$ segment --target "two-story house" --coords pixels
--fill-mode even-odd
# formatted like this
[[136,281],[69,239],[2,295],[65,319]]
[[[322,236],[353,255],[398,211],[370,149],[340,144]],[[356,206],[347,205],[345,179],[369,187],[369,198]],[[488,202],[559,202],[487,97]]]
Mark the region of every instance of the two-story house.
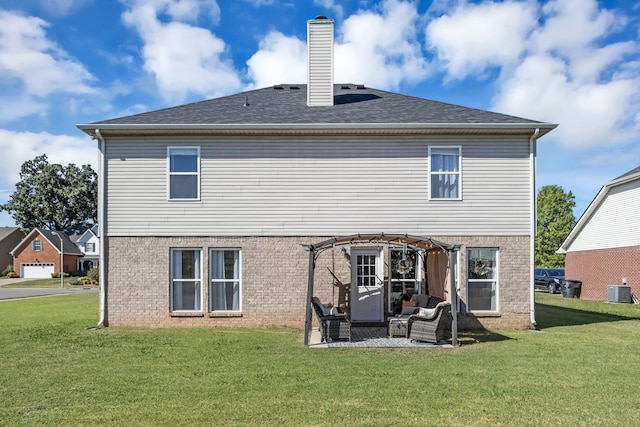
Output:
[[[300,327],[306,320],[310,291],[325,301],[348,304],[352,321],[385,321],[403,287],[442,296],[455,303],[460,327],[529,328],[535,323],[532,274],[535,225],[535,168],[537,140],[556,125],[379,90],[356,84],[333,83],[333,21],[321,17],[308,21],[308,83],[283,84],[176,107],[77,126],[99,142],[99,221],[102,226],[101,323],[105,325],[190,326],[243,326],[284,325]],[[313,289],[309,291],[309,274],[313,275]]]

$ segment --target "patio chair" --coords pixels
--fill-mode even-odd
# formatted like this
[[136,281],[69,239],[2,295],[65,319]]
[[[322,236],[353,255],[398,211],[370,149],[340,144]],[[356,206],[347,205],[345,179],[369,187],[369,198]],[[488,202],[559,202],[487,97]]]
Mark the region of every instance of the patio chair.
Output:
[[311,301],[319,323],[319,329],[321,333],[321,342],[326,342],[338,340],[351,340],[350,327],[350,320],[347,314],[339,311],[335,306],[332,310],[337,312],[333,315],[321,302],[316,296]]
[[410,340],[421,341],[435,343],[442,341],[445,337],[445,331],[450,330],[451,324],[451,319],[449,315],[451,304],[446,301],[440,301],[434,308],[420,309],[417,314],[410,316],[407,321],[407,335]]

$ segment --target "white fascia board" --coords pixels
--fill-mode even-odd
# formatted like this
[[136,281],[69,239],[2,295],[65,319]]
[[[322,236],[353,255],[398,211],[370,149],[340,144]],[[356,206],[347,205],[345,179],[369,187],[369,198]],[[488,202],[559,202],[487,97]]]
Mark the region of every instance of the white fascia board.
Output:
[[615,179],[609,182],[602,187],[596,196],[582,215],[561,246],[556,252],[562,254],[566,254],[570,246],[573,241],[584,227],[595,211],[599,207],[603,200],[612,188],[631,182],[640,178],[640,172],[635,174]]
[[294,124],[290,123],[274,124],[104,124],[97,123],[93,124],[78,124],[77,128],[92,136],[97,128],[103,132],[114,131],[203,131],[268,131],[319,131],[334,132],[338,130],[428,130],[531,130],[539,129],[547,132],[555,128],[557,124],[545,123],[354,123],[308,123]]

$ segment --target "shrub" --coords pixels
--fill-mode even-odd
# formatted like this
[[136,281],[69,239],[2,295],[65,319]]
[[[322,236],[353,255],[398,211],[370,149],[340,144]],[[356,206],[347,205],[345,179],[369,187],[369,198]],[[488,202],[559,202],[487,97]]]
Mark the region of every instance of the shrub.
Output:
[[99,269],[97,268],[92,268],[87,274],[87,279],[88,279],[94,282],[99,283]]
[[7,273],[6,277],[11,278],[19,278],[19,274],[14,271],[9,271],[11,272]]
[[[51,273],[51,277],[54,278],[60,278],[60,273],[58,272],[53,272],[55,273]],[[63,277],[69,277],[69,273],[65,272],[63,272]]]
[[14,272],[13,265],[9,265],[1,272],[0,273],[0,277],[8,276],[8,274]]
[[72,277],[84,277],[86,274],[86,272],[82,270],[72,270],[74,271],[70,271],[69,274]]

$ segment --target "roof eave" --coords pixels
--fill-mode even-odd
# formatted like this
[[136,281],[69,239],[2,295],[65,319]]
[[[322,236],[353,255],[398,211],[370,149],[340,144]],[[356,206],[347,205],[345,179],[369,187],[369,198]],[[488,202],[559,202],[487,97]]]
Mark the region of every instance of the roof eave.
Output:
[[259,134],[285,133],[298,134],[374,133],[385,134],[421,133],[430,134],[444,133],[448,134],[459,133],[528,133],[540,129],[539,138],[553,129],[558,125],[550,123],[522,122],[524,123],[310,123],[254,124],[125,124],[101,123],[77,124],[78,128],[94,138],[96,129],[100,129],[102,134],[161,134],[165,133],[210,134],[244,134],[248,133]]
[[599,191],[580,218],[558,250],[557,253],[566,254],[569,248],[579,233],[584,227],[597,208],[599,207],[603,200],[612,188],[640,179],[640,172],[631,175],[627,175],[613,180],[602,186]]

